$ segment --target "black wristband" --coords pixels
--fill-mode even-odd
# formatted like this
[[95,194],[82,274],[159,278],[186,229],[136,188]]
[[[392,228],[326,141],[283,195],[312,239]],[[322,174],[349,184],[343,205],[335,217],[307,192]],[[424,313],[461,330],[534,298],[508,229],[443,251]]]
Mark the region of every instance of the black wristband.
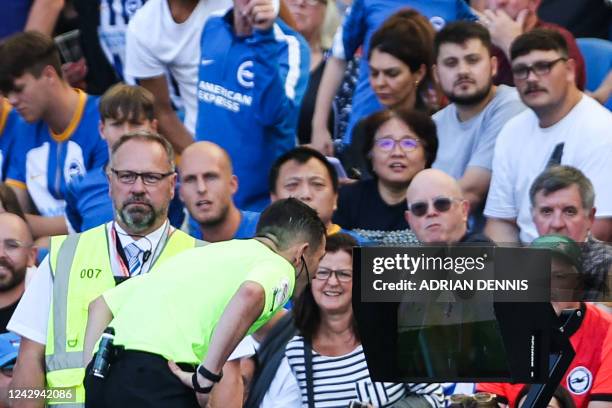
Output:
[[192,382],[193,388],[195,392],[203,394],[207,394],[210,393],[214,385],[214,384],[210,386],[206,387],[201,387],[199,384],[197,380],[197,372],[192,374]]
[[223,376],[223,372],[221,371],[218,375],[213,373],[208,370],[201,364],[196,371],[205,378],[213,382],[213,383],[217,383],[221,380]]

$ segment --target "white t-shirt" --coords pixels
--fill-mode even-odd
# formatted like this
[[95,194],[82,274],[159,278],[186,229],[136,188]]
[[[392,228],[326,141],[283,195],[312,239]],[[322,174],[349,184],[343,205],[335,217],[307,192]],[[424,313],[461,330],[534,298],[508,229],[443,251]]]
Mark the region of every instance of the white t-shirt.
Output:
[[438,112],[432,117],[436,124],[439,146],[436,157],[432,167],[440,169],[457,179],[462,178],[468,167],[478,167],[491,171],[493,155],[496,140],[501,129],[508,120],[524,110],[525,106],[521,101],[515,88],[504,85],[499,85],[494,97],[479,114],[463,122],[459,121],[456,104],[451,104]]
[[126,61],[125,74],[137,78],[149,78],[164,75],[168,70],[176,80],[179,86],[179,90],[185,107],[185,126],[193,134],[195,130],[197,107],[196,93],[200,52],[200,39],[203,27],[209,15],[217,10],[229,8],[232,4],[232,0],[200,0],[187,20],[179,24],[174,21],[167,0],[148,0],[146,4],[138,10],[129,22],[126,39]]
[[511,119],[502,129],[496,144],[493,163],[492,179],[484,214],[488,217],[507,219],[515,219],[520,230],[520,240],[527,244],[537,237],[537,232],[531,216],[529,190],[533,181],[546,167],[556,146],[560,143],[565,143],[561,163],[578,168],[591,180],[595,191],[595,205],[598,217],[612,217],[612,185],[609,180],[612,175],[612,114],[593,99],[583,94],[581,101],[561,120],[548,128],[541,128],[534,112],[528,109]]
[[[29,284],[26,289],[7,326],[7,330],[41,344],[46,344],[47,336],[47,330],[53,290],[53,280],[51,274],[49,256],[47,255],[34,273]],[[134,241],[142,251],[150,251],[155,254],[157,248],[161,249],[164,245],[159,244],[166,228],[170,228],[168,221],[159,228],[140,240],[135,241],[121,229],[119,225],[115,224],[122,247],[125,248]],[[113,222],[108,222],[107,229],[109,248],[109,254],[115,255],[117,250],[113,247],[112,228]],[[122,271],[119,265],[117,256],[110,256],[111,266],[114,276],[122,276]],[[148,272],[156,255],[150,256],[143,264],[140,273]],[[144,252],[140,255],[142,262]]]

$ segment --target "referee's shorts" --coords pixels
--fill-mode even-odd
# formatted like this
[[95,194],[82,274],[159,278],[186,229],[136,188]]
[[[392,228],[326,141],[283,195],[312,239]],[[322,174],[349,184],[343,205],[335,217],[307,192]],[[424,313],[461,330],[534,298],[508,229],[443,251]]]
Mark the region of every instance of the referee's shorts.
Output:
[[[85,408],[116,408],[121,407],[142,408],[199,408],[195,392],[190,388],[185,386],[170,370],[168,366],[168,360],[158,355],[139,351],[125,350],[119,353],[112,363],[106,378],[102,379],[91,375],[92,362],[88,365],[84,382],[86,397]],[[183,370],[194,372],[196,366],[178,363]]]

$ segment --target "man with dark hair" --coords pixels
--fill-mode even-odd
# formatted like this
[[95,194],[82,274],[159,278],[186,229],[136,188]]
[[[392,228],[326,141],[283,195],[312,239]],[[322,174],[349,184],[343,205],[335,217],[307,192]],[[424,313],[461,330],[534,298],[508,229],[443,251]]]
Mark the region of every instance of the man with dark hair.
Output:
[[297,147],[279,157],[273,165],[269,175],[269,181],[270,197],[273,202],[283,198],[294,197],[316,210],[327,229],[327,234],[331,235],[342,230],[341,226],[332,223],[332,216],[337,206],[339,181],[335,168],[319,151],[306,147]]
[[494,80],[496,84],[514,85],[510,63],[510,48],[513,41],[520,35],[535,29],[549,29],[558,32],[565,40],[569,49],[569,57],[575,61],[575,82],[579,89],[583,91],[586,81],[586,73],[584,60],[573,35],[566,29],[556,24],[545,22],[538,18],[538,9],[542,0],[487,0],[487,9],[480,17],[480,21],[487,27],[491,34],[492,41],[495,46],[493,53],[498,59],[498,71]]
[[[220,380],[222,367],[231,352],[245,335],[253,332],[270,320],[289,298],[297,285],[304,285],[317,268],[325,247],[325,227],[314,210],[298,200],[289,198],[272,203],[261,215],[255,239],[219,242],[178,255],[148,276],[133,280],[105,293],[90,306],[85,355],[88,360],[95,343],[108,324],[115,330],[114,345],[123,347],[103,380],[89,373],[85,381],[88,407],[128,406],[133,407],[198,407],[198,400],[203,407],[214,384]],[[142,307],[157,318],[153,319],[140,319]],[[176,383],[175,374],[184,384]]]
[[[0,92],[7,96],[10,103],[27,123],[22,122],[13,131],[20,133],[12,153],[11,164],[7,172],[7,183],[13,187],[25,212],[31,212],[35,209],[43,216],[64,216],[65,208],[64,198],[66,186],[85,175],[90,170],[100,166],[108,160],[106,145],[98,136],[97,128],[98,124],[97,99],[71,87],[62,77],[59,53],[52,39],[37,32],[26,32],[9,37],[0,47]],[[36,231],[37,225],[31,222],[35,236],[44,235]],[[34,207],[29,203],[32,199]]]
[[524,104],[531,108],[510,119],[500,133],[495,147],[491,185],[484,213],[488,218],[485,233],[494,240],[500,242],[530,242],[538,235],[531,216],[529,200],[529,189],[534,179],[548,166],[561,164],[573,166],[581,170],[591,181],[594,187],[598,212],[592,227],[594,237],[607,241],[612,239],[612,189],[609,184],[609,176],[612,172],[612,133],[612,114],[589,96],[582,93],[575,85],[575,61],[568,57],[567,45],[562,35],[552,30],[534,29],[518,37],[513,43],[511,49],[512,69],[517,89]]
[[316,210],[327,229],[328,234],[339,231],[340,227],[332,223],[332,216],[337,204],[339,182],[336,170],[333,166],[322,154],[315,150],[307,147],[297,147],[280,156],[273,165],[269,175],[269,185],[270,197],[273,202],[279,199],[294,197],[305,203]]
[[434,45],[436,58],[433,72],[444,93],[452,103],[432,116],[436,124],[439,143],[436,159],[432,167],[440,169],[457,179],[470,206],[472,212],[482,217],[481,211],[489,186],[490,181],[494,146],[499,132],[506,121],[523,110],[525,106],[521,103],[517,91],[505,85],[497,86],[493,85],[492,80],[497,70],[497,58],[491,54],[492,45],[488,31],[478,23],[470,22],[455,22],[449,24],[436,34]]
[[594,207],[595,195],[591,181],[579,170],[570,166],[554,166],[547,169],[536,178],[531,187],[529,193],[533,220],[539,235],[556,234],[567,236],[578,243],[582,251],[581,267],[586,280],[585,300],[597,300],[601,297],[607,297],[610,292],[612,272],[612,246],[598,240],[591,235],[591,228],[595,218],[596,208]]
[[[88,304],[106,290],[125,280],[137,275],[147,274],[154,266],[179,253],[202,243],[171,226],[167,217],[169,204],[174,195],[176,178],[172,146],[162,136],[142,130],[121,136],[113,145],[107,173],[115,219],[79,234],[51,238],[49,255],[43,260],[20,302],[7,328],[23,337],[12,384],[13,388],[43,388],[46,382],[48,387],[74,387],[76,407],[84,404],[84,390],[82,386],[84,371],[81,359],[84,343]],[[36,406],[42,406],[43,400],[31,402]]]
[[190,216],[188,229],[191,236],[211,242],[217,242],[237,238],[250,238],[254,236],[257,223],[259,219],[259,213],[241,210],[236,207],[233,201],[233,196],[239,188],[239,180],[233,173],[231,159],[225,150],[212,142],[196,142],[185,149],[181,155],[180,168],[180,196],[186,207]]

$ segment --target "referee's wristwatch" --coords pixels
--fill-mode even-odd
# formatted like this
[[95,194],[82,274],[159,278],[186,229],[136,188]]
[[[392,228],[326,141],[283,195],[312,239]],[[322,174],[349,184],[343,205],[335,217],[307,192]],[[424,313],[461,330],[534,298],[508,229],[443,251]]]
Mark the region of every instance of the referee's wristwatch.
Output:
[[[213,373],[208,370],[201,364],[193,375],[192,378],[192,383],[194,391],[198,393],[206,394],[210,393],[215,383],[218,383],[221,379],[223,375],[222,371],[218,375]],[[212,382],[213,384],[207,387],[201,387],[197,380],[197,375],[198,373],[204,377]]]

